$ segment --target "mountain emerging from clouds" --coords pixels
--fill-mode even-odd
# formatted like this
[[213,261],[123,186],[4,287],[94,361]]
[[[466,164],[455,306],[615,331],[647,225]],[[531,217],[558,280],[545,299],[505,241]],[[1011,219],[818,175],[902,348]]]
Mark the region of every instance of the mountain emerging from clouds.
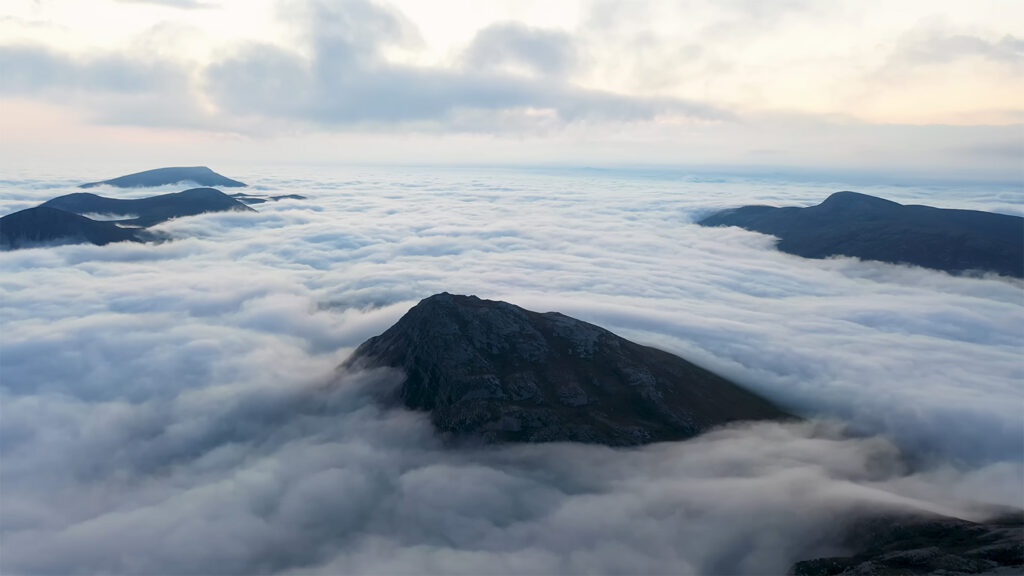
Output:
[[398,367],[406,373],[398,393],[406,407],[431,411],[431,420],[439,432],[456,437],[471,437],[490,442],[532,442],[571,441],[621,446],[693,437],[712,427],[740,420],[787,419],[791,416],[767,400],[719,376],[671,354],[631,342],[603,329],[555,312],[536,313],[505,302],[441,293],[422,300],[384,333],[363,343],[343,365],[357,368]]
[[238,187],[246,187],[246,184],[226,177],[213,171],[209,168],[204,166],[194,167],[168,167],[149,170],[131,174],[107,180],[82,184],[79,188],[90,188],[103,185],[125,188],[144,187],[151,187],[188,182],[193,182],[201,186]]
[[[157,235],[143,229],[171,219],[211,212],[232,211],[256,212],[255,210],[213,188],[198,188],[179,192],[138,199],[118,199],[104,197],[89,193],[74,193],[52,199],[37,207],[24,210],[0,218],[0,249],[8,250],[43,245],[90,243],[100,245],[123,241],[141,242],[156,239]],[[95,220],[86,215],[100,215],[113,219]]]
[[44,245],[88,243],[100,245],[123,241],[142,242],[136,229],[123,228],[112,222],[104,221],[97,221],[67,211],[45,206],[38,206],[0,217],[0,249],[9,250]]
[[104,197],[89,193],[73,193],[52,199],[41,205],[83,215],[88,214],[102,214],[108,216],[124,216],[116,221],[120,224],[129,226],[148,227],[175,218],[210,212],[229,211],[255,211],[243,203],[213,188],[194,188],[184,191],[137,199],[120,199]]
[[800,207],[747,206],[718,212],[698,221],[702,226],[735,226],[780,237],[778,248],[785,252],[809,258],[822,258],[839,255],[898,264],[908,264],[955,273],[982,271],[1020,278],[1024,276],[1024,218],[980,211],[944,209],[921,205],[905,205],[864,194],[846,191],[833,194],[818,206]]

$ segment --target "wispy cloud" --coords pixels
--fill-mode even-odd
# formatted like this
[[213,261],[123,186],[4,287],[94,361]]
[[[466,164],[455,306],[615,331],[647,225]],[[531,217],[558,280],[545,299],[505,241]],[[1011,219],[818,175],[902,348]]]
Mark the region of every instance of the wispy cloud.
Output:
[[220,4],[216,2],[210,2],[199,0],[116,0],[116,2],[142,4],[150,4],[175,8],[187,9],[208,8],[212,8]]

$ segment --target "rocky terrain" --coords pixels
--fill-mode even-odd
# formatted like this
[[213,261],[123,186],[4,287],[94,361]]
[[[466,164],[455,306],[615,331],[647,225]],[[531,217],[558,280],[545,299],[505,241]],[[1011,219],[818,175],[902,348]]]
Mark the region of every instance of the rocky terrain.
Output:
[[1024,574],[1024,512],[1017,511],[1000,515],[987,522],[977,523],[955,518],[930,515],[891,514],[868,518],[854,524],[847,534],[846,543],[853,552],[850,556],[822,558],[797,562],[789,572],[795,576],[883,576],[939,574]]
[[107,180],[82,184],[79,188],[89,188],[104,185],[124,188],[145,187],[151,187],[189,182],[208,187],[212,186],[227,187],[246,187],[244,183],[231,179],[219,174],[204,166],[194,167],[170,167],[154,169],[127,175]]
[[805,208],[795,207],[747,206],[718,212],[698,221],[702,226],[735,226],[779,237],[778,250],[809,258],[822,258],[839,255],[899,264],[909,264],[953,273],[990,272],[1019,278],[1024,277],[1024,217],[977,211],[944,209],[917,205],[904,205],[868,195],[845,191],[833,194],[819,205]]
[[397,367],[406,373],[397,398],[409,408],[430,411],[435,430],[455,438],[472,438],[490,442],[530,442],[571,441],[619,446],[688,438],[719,425],[741,420],[785,419],[792,416],[765,399],[721,377],[669,353],[633,343],[601,328],[555,312],[537,313],[507,303],[444,293],[425,298],[388,330],[362,344],[343,365],[350,368]]

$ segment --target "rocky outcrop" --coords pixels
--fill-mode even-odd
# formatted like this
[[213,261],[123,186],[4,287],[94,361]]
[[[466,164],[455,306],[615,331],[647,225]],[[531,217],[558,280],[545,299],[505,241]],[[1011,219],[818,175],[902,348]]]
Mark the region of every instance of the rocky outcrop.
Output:
[[246,187],[244,183],[231,179],[219,174],[204,166],[194,167],[170,167],[154,169],[127,175],[107,180],[82,184],[79,188],[89,188],[104,185],[124,188],[143,187],[151,187],[189,182],[208,187],[214,186],[225,187]]
[[702,226],[734,226],[777,236],[779,250],[808,258],[822,258],[839,255],[899,264],[909,264],[953,273],[990,272],[1019,278],[1024,277],[1024,218],[980,211],[943,209],[917,205],[903,205],[876,197],[852,192],[837,192],[819,205],[805,208],[793,207],[749,206],[717,212],[699,221]]
[[977,523],[955,518],[930,515],[890,514],[867,519],[854,524],[847,534],[847,545],[856,552],[850,556],[822,558],[797,562],[789,572],[795,576],[880,576],[942,574],[1024,574],[1024,513],[1016,511],[982,523]]
[[741,420],[782,419],[791,417],[769,401],[713,373],[666,352],[636,344],[598,327],[555,312],[537,313],[507,303],[444,293],[425,298],[388,330],[362,344],[343,365],[350,368],[397,367],[406,373],[397,398],[409,408],[430,411],[434,427],[443,434],[492,442],[527,442],[572,441],[620,446],[689,438],[718,425]]

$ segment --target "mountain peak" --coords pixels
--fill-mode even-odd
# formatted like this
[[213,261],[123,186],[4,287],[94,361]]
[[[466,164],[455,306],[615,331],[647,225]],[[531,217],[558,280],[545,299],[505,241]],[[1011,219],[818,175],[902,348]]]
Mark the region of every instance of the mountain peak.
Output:
[[861,193],[850,191],[840,191],[832,194],[819,204],[819,208],[827,207],[836,208],[880,208],[880,209],[901,207],[901,204],[881,198]]
[[103,185],[126,188],[160,186],[185,182],[193,182],[201,186],[246,187],[244,183],[231,179],[217,173],[205,166],[195,166],[191,167],[167,167],[143,171],[107,180],[82,184],[79,188],[88,188]]
[[388,330],[362,344],[344,364],[354,368],[387,366],[402,369],[406,375],[397,395],[408,408],[431,411],[431,419],[438,432],[458,437],[471,437],[490,442],[574,441],[612,445],[630,445],[692,437],[716,425],[738,420],[784,418],[789,416],[766,400],[714,374],[673,355],[627,341],[602,328],[558,313],[536,313],[505,302],[486,300],[477,297],[442,293],[423,299]]

